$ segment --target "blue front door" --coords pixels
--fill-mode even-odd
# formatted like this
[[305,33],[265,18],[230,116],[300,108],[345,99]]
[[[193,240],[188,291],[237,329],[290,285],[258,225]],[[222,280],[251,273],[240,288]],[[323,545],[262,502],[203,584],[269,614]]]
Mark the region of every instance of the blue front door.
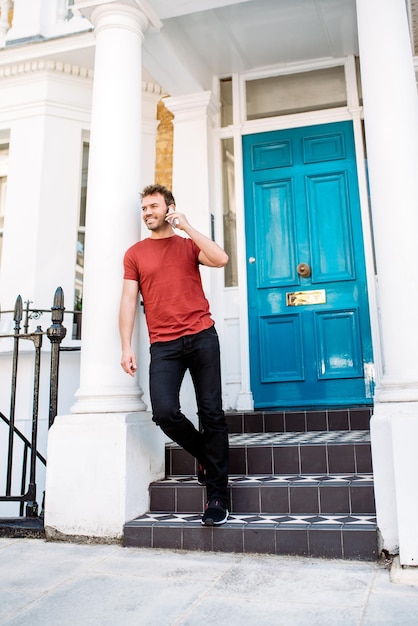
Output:
[[244,136],[243,143],[250,350],[251,385],[256,408],[301,407],[323,407],[372,403],[372,349],[353,133],[351,121],[330,124]]

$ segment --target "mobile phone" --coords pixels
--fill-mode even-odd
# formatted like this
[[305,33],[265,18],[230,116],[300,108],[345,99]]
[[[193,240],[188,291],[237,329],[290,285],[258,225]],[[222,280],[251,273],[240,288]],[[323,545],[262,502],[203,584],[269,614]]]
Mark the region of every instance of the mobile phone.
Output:
[[[173,228],[176,228],[179,223],[179,222],[178,218],[176,218],[170,222]],[[174,205],[169,205],[167,212],[168,214],[174,212],[175,210]]]

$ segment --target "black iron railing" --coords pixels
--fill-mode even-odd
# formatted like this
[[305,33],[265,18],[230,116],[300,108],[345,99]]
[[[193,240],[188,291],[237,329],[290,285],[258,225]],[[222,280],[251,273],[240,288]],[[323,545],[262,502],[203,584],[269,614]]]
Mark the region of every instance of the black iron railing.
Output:
[[[0,502],[20,502],[20,516],[25,513],[26,517],[37,517],[38,513],[36,478],[37,460],[46,466],[46,459],[37,451],[38,437],[41,352],[43,337],[47,336],[51,344],[50,365],[48,428],[52,425],[57,414],[60,353],[61,349],[60,345],[66,334],[66,329],[63,325],[65,307],[63,290],[59,286],[55,292],[53,305],[50,310],[31,308],[28,300],[24,308],[21,296],[17,297],[14,311],[5,311],[1,313],[13,313],[14,330],[12,334],[0,335],[0,339],[8,338],[13,340],[10,404],[9,417],[0,412],[1,421],[7,426],[7,466],[5,472],[5,490],[0,492]],[[19,354],[22,341],[31,341],[34,347],[34,364],[32,413],[31,418],[31,437],[27,437],[15,426]],[[34,332],[29,332],[30,320],[37,320],[45,312],[51,312],[52,325],[44,332],[39,325]],[[17,436],[22,443],[21,450],[17,450],[16,441]],[[21,464],[16,458],[16,454],[21,451]],[[20,479],[15,476],[20,471]],[[16,484],[21,484],[18,490]],[[26,503],[26,511],[23,510]]]

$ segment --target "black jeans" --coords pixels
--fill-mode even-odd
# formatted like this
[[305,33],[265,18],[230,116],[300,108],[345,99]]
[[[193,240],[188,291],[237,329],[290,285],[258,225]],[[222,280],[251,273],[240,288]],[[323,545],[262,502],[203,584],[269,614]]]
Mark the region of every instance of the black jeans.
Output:
[[[164,433],[196,458],[206,468],[206,486],[208,499],[219,498],[227,504],[228,464],[229,449],[228,444],[228,430],[222,406],[219,343],[217,332],[213,327],[193,335],[189,335],[170,341],[153,343],[150,348],[151,359],[150,364],[150,394],[154,421],[162,429]],[[181,384],[187,369],[189,369],[195,390],[200,427],[199,431],[192,423],[181,411],[179,397]]]

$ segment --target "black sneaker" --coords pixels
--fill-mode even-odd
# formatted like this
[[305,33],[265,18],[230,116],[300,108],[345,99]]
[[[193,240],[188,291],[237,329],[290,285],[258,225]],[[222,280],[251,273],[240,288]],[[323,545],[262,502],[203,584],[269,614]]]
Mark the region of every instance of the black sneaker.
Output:
[[212,499],[207,502],[205,510],[201,520],[202,525],[211,526],[224,524],[227,521],[229,513],[222,501],[216,499]]
[[198,483],[203,486],[206,484],[206,471],[202,464],[199,463],[198,465],[197,478]]

